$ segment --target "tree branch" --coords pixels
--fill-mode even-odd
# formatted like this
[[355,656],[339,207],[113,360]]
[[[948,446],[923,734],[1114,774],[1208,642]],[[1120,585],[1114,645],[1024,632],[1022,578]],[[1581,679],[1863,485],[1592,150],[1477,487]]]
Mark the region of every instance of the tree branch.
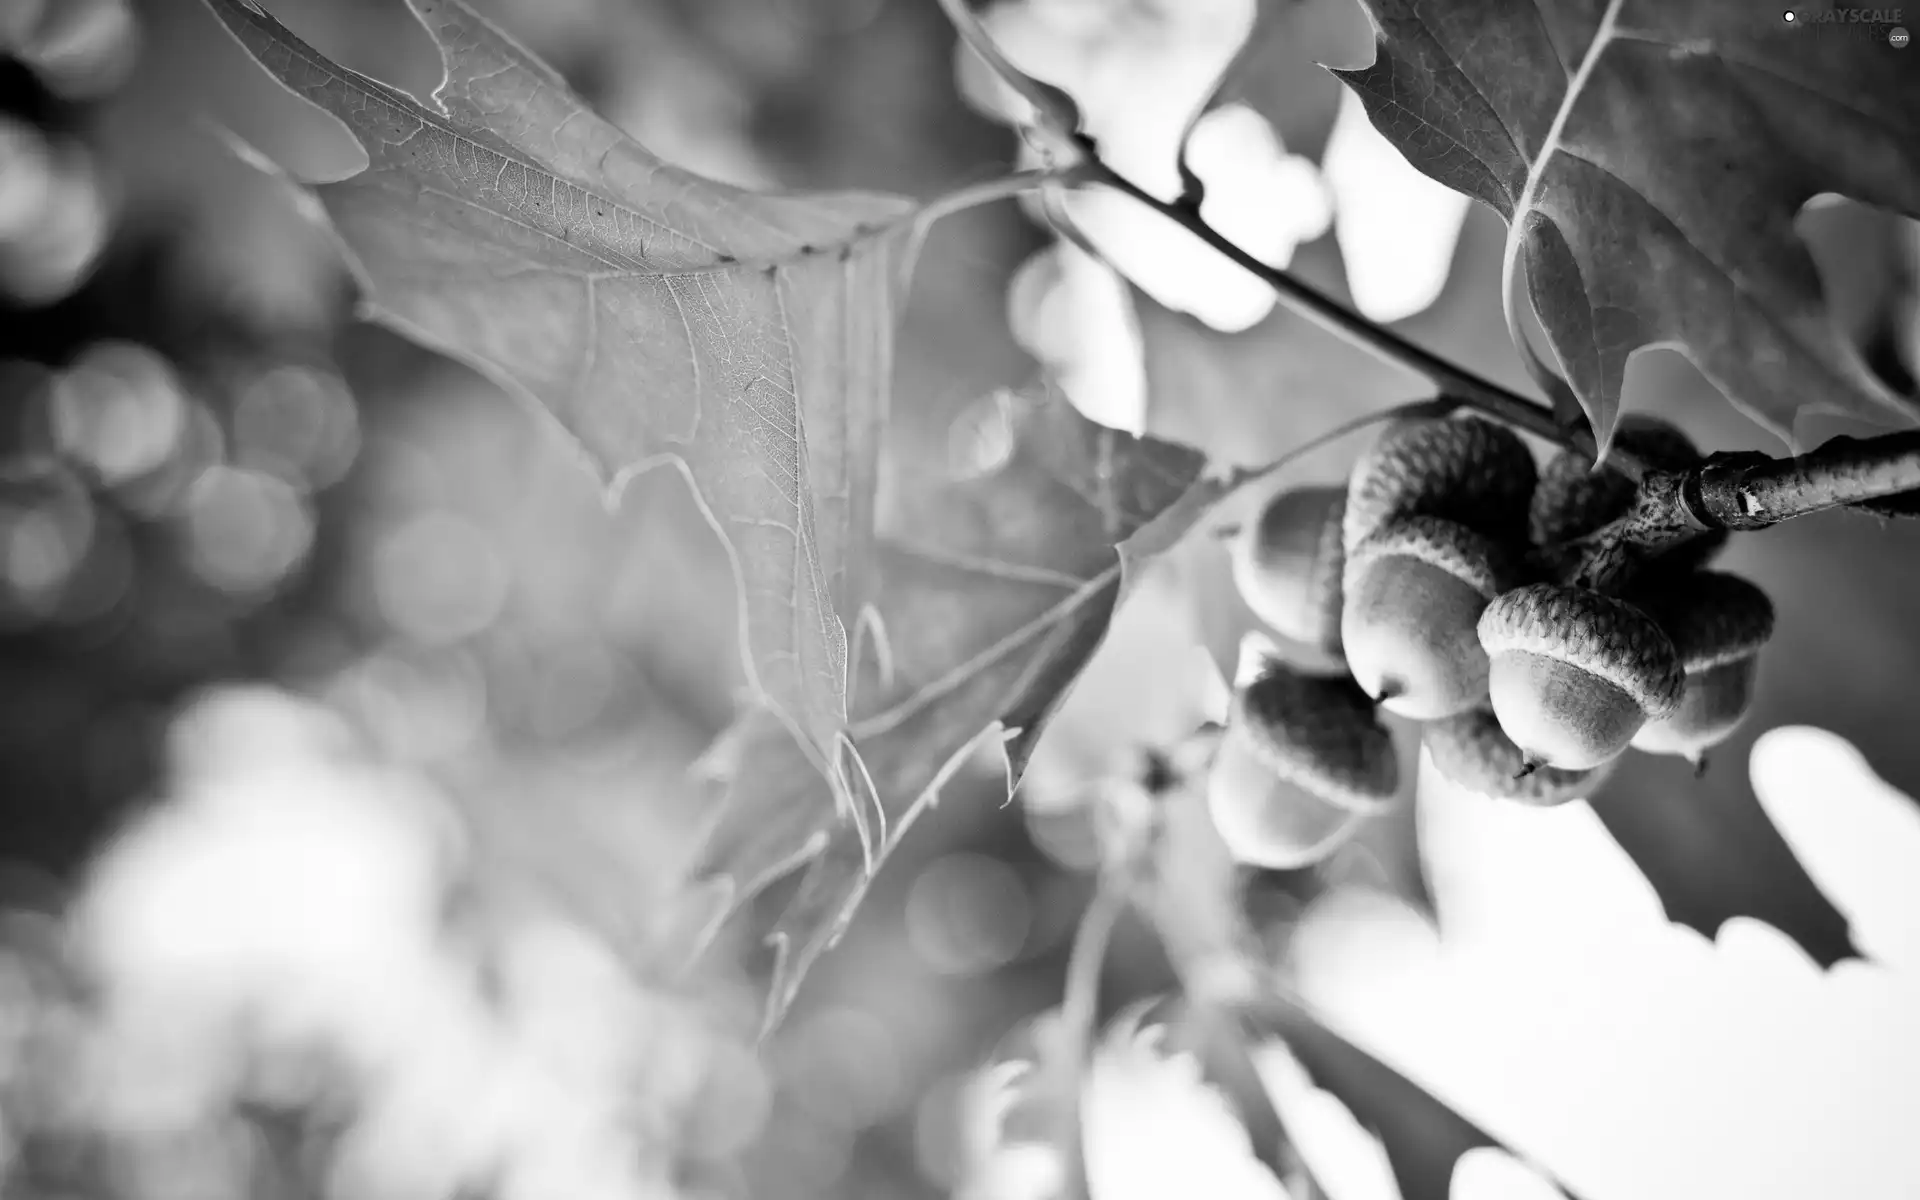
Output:
[[1103,868],[1072,944],[1060,1012],[1061,1050],[1071,1077],[1069,1112],[1064,1115],[1061,1151],[1067,1176],[1060,1191],[1065,1200],[1085,1200],[1088,1194],[1082,1098],[1097,1036],[1099,984],[1107,949],[1114,930],[1129,904],[1130,866],[1124,864]]
[[1760,529],[1790,518],[1920,488],[1920,432],[1907,431],[1869,438],[1837,437],[1804,455],[1719,468],[1702,467],[1695,490],[1686,497],[1695,516],[1709,528],[1736,530]]
[[1741,532],[1762,529],[1793,518],[1920,489],[1920,431],[1903,431],[1870,438],[1838,437],[1803,455],[1778,459],[1753,452],[1718,453],[1686,471],[1650,473],[1643,478],[1632,508],[1618,520],[1565,546],[1557,557],[1568,565],[1563,577],[1581,585],[1606,590],[1618,584],[1651,558],[1689,539],[1718,530]]
[[[1336,335],[1427,378],[1446,397],[1479,410],[1516,428],[1597,459],[1598,447],[1589,428],[1562,424],[1552,407],[1527,398],[1424,349],[1343,306],[1283,270],[1265,264],[1213,228],[1199,213],[1205,188],[1186,158],[1186,143],[1205,108],[1204,104],[1183,127],[1178,160],[1183,193],[1172,202],[1159,199],[1101,161],[1092,139],[1080,130],[1081,115],[1071,95],[1016,68],[1000,51],[965,0],[937,0],[960,37],[1008,87],[1026,100],[1033,110],[1028,129],[1045,131],[1064,141],[1070,154],[1061,167],[1072,174],[1072,182],[1104,185],[1125,194],[1179,224],[1215,250],[1270,285],[1283,302]],[[1637,482],[1649,466],[1630,453],[1616,449],[1609,453],[1609,464]],[[1230,63],[1213,91],[1238,68]]]

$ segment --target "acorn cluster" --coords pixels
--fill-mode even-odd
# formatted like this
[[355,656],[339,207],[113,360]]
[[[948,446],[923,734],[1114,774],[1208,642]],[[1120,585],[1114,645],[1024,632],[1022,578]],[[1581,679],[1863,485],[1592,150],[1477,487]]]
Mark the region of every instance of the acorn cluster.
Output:
[[[1637,491],[1630,477],[1565,450],[1541,465],[1513,430],[1475,415],[1402,421],[1389,427],[1355,465],[1346,487],[1305,487],[1275,494],[1233,543],[1234,579],[1251,610],[1302,656],[1269,656],[1240,688],[1209,781],[1209,806],[1224,840],[1243,863],[1293,869],[1321,859],[1401,792],[1399,758],[1384,713],[1413,720],[1434,768],[1457,784],[1486,795],[1548,806],[1591,795],[1628,747],[1703,764],[1706,752],[1730,736],[1752,703],[1759,652],[1772,634],[1775,613],[1764,591],[1740,577],[1708,569],[1727,535],[1704,535],[1663,552],[1606,592],[1574,584],[1575,542],[1628,513]],[[1623,420],[1616,442],[1645,462],[1671,471],[1699,462],[1699,451],[1681,431],[1655,418]]]

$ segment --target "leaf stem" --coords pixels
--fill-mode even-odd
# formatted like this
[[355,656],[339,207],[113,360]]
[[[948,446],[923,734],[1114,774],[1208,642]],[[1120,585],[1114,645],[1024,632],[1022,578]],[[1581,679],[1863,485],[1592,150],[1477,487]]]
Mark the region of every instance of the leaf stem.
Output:
[[1077,176],[1077,168],[1036,168],[959,186],[927,201],[914,213],[913,219],[921,236],[935,222],[963,211],[1042,189],[1048,185],[1071,183]]
[[960,186],[927,201],[909,215],[911,226],[907,251],[899,259],[899,281],[903,290],[910,285],[913,269],[933,225],[945,218],[973,208],[1044,189],[1050,184],[1069,184],[1079,178],[1084,168],[1082,163],[1064,167],[1054,166],[1021,171]]
[[1082,1096],[1091,1062],[1097,1021],[1100,978],[1112,933],[1129,904],[1132,881],[1130,864],[1124,862],[1103,866],[1093,895],[1081,919],[1070,953],[1060,1012],[1061,1050],[1071,1071],[1070,1111],[1063,1137],[1067,1143],[1060,1148],[1067,1176],[1062,1195],[1077,1200],[1088,1197],[1082,1114]]
[[1412,401],[1352,418],[1290,449],[1283,455],[1259,466],[1238,469],[1229,475],[1224,486],[1227,492],[1232,492],[1266,478],[1334,442],[1371,426],[1394,420],[1412,420],[1443,417],[1460,407],[1461,402],[1448,397]]
[[[1121,192],[1178,224],[1220,254],[1267,283],[1288,306],[1333,333],[1385,359],[1424,376],[1447,397],[1474,408],[1523,431],[1592,456],[1598,451],[1589,430],[1564,426],[1547,406],[1529,399],[1433,353],[1358,314],[1283,270],[1261,261],[1203,220],[1196,209],[1160,199],[1103,163],[1094,160],[1082,165],[1082,179]],[[1637,480],[1645,465],[1617,450],[1608,460],[1617,468]]]

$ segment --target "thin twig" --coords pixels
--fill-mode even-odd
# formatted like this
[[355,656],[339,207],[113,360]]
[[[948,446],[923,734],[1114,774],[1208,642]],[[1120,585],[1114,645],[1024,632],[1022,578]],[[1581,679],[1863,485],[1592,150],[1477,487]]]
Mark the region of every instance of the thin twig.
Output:
[[1461,401],[1444,396],[1432,399],[1408,402],[1352,418],[1292,448],[1274,460],[1256,467],[1236,469],[1227,479],[1225,488],[1228,494],[1259,481],[1336,441],[1374,425],[1397,419],[1413,420],[1444,417],[1461,406]]
[[1037,191],[1043,191],[1051,185],[1065,185],[1080,177],[1082,164],[1065,167],[1050,167],[1016,172],[957,187],[924,203],[909,216],[912,223],[906,252],[899,256],[899,283],[903,291],[910,282],[921,250],[934,224],[943,219],[973,208]]
[[1120,862],[1102,869],[1095,892],[1082,916],[1070,953],[1060,1013],[1060,1049],[1071,1075],[1069,1107],[1061,1152],[1067,1176],[1061,1193],[1070,1200],[1081,1200],[1088,1196],[1081,1102],[1092,1057],[1097,1020],[1100,978],[1112,932],[1129,905],[1132,865]]
[[915,222],[923,230],[939,220],[969,209],[1043,189],[1049,185],[1070,184],[1078,177],[1079,168],[1040,168],[1017,172],[957,187],[924,203],[914,215]]
[[[1212,227],[1199,213],[1204,190],[1185,157],[1185,143],[1205,107],[1195,113],[1182,132],[1179,163],[1184,190],[1174,201],[1161,200],[1101,161],[1090,139],[1080,132],[1080,113],[1074,100],[1061,89],[1032,78],[1011,64],[982,27],[965,0],[937,0],[958,34],[1004,83],[1033,105],[1037,125],[1063,138],[1077,153],[1068,168],[1077,174],[1075,182],[1102,184],[1129,196],[1179,224],[1216,251],[1270,285],[1283,302],[1335,334],[1429,379],[1441,392],[1521,430],[1597,458],[1598,448],[1589,429],[1564,425],[1550,407],[1527,398],[1424,349],[1343,306],[1287,272],[1264,263]],[[1637,482],[1647,466],[1633,455],[1617,451],[1608,457],[1615,468]],[[1234,67],[1230,64],[1215,86],[1231,77]]]
[[[1424,376],[1446,395],[1526,432],[1593,457],[1598,450],[1589,430],[1562,426],[1549,408],[1434,354],[1351,310],[1283,270],[1264,263],[1208,224],[1194,211],[1156,197],[1098,160],[1083,165],[1085,181],[1111,187],[1177,223],[1216,251],[1268,284],[1290,308],[1313,320],[1331,332],[1383,358]],[[1608,459],[1615,468],[1637,481],[1646,465],[1627,453],[1617,451]]]

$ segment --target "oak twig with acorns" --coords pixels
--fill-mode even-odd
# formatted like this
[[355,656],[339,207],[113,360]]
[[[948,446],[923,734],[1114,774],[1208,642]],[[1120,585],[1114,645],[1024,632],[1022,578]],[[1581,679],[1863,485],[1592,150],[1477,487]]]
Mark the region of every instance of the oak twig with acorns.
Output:
[[[1423,740],[1436,767],[1460,785],[1530,803],[1555,803],[1589,794],[1628,746],[1704,763],[1704,754],[1732,733],[1751,704],[1759,651],[1774,623],[1766,597],[1746,581],[1704,570],[1730,533],[1845,504],[1883,513],[1920,515],[1920,432],[1837,439],[1809,454],[1777,460],[1763,454],[1702,455],[1682,432],[1655,419],[1620,422],[1600,466],[1601,439],[1576,412],[1571,391],[1542,361],[1530,360],[1537,381],[1556,401],[1551,407],[1514,391],[1408,341],[1285,271],[1269,265],[1211,226],[1184,153],[1181,195],[1161,199],[1102,160],[1074,105],[1058,90],[1023,75],[1000,54],[960,0],[942,0],[942,9],[1002,81],[1032,106],[1028,132],[1050,134],[1043,186],[1103,186],[1156,211],[1273,289],[1286,307],[1387,361],[1425,377],[1442,397],[1407,409],[1338,489],[1283,491],[1240,533],[1233,577],[1254,614],[1323,661],[1311,665],[1268,663],[1240,691],[1217,757],[1211,806],[1223,834],[1244,863],[1303,865],[1329,853],[1358,823],[1322,810],[1368,808],[1396,783],[1392,740],[1367,698],[1382,710],[1423,723]],[[1540,469],[1516,430],[1564,448]],[[1290,460],[1235,478],[1236,487]],[[1350,804],[1363,780],[1369,806]]]
[[[1397,421],[1357,460],[1346,487],[1281,490],[1233,543],[1234,577],[1252,611],[1275,632],[1327,656],[1317,665],[1270,660],[1242,681],[1210,779],[1209,805],[1221,835],[1241,862],[1267,868],[1302,867],[1325,857],[1401,791],[1393,735],[1379,711],[1417,721],[1433,768],[1458,785],[1487,795],[1543,806],[1591,796],[1629,746],[1704,764],[1706,752],[1732,735],[1752,703],[1759,653],[1773,631],[1773,607],[1755,584],[1706,567],[1728,539],[1723,529],[1641,545],[1610,559],[1602,581],[1593,582],[1593,537],[1632,516],[1643,492],[1625,473],[1564,448],[1541,465],[1513,430],[1476,414]],[[1703,461],[1690,439],[1665,421],[1633,417],[1619,430],[1618,443],[1659,472],[1686,473]]]

